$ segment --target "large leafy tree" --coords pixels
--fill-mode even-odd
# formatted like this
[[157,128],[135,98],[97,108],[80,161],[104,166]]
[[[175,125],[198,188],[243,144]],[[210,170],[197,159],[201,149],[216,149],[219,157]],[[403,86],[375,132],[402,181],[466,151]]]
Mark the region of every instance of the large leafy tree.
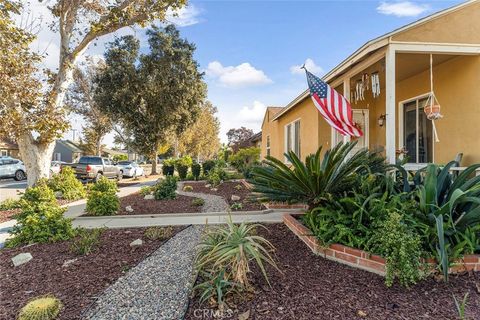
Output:
[[228,143],[231,148],[235,151],[238,151],[238,149],[248,147],[252,145],[250,141],[250,139],[254,134],[253,130],[242,126],[242,127],[238,128],[234,128],[230,129],[227,133]]
[[67,104],[73,112],[82,116],[87,124],[83,128],[83,133],[86,150],[85,151],[90,154],[101,155],[101,146],[102,140],[112,129],[112,121],[98,106],[94,98],[95,87],[96,83],[94,80],[98,73],[105,64],[101,61],[95,61],[91,58],[87,58],[86,62],[74,70],[74,82],[67,94]]
[[157,157],[159,148],[169,140],[172,135],[180,135],[194,122],[206,95],[206,86],[203,80],[203,74],[199,71],[198,64],[192,57],[196,46],[181,38],[179,32],[172,24],[164,28],[153,27],[147,31],[148,40],[150,51],[145,54],[139,54],[139,41],[132,36],[125,36],[117,39],[110,44],[105,56],[106,68],[98,78],[98,88],[96,96],[99,104],[105,112],[122,124],[124,132],[128,132],[130,137],[129,142],[136,152],[148,155],[152,161],[152,174],[157,172]]
[[73,79],[74,68],[78,59],[94,40],[128,26],[139,25],[143,26],[156,19],[164,20],[167,10],[175,10],[185,5],[186,0],[55,0],[48,2],[55,20],[51,26],[52,30],[60,34],[59,57],[59,66],[57,72],[49,72],[45,75],[38,74],[36,66],[39,57],[29,52],[28,45],[33,39],[32,35],[16,27],[13,22],[11,15],[20,12],[19,4],[11,0],[1,0],[0,5],[0,55],[0,73],[2,85],[0,96],[0,129],[17,140],[24,162],[27,168],[28,184],[33,185],[39,178],[48,176],[55,140],[63,134],[68,127],[64,102],[66,92]]
[[180,153],[189,155],[193,157],[206,159],[211,158],[216,154],[220,146],[219,136],[219,129],[220,125],[219,121],[215,115],[217,111],[217,108],[207,101],[202,105],[200,113],[194,124],[189,127],[180,137],[178,140],[178,150]]

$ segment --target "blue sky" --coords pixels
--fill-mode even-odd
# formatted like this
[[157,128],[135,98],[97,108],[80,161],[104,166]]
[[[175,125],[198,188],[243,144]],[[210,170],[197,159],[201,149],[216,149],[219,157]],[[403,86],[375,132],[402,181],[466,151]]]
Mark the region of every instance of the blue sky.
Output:
[[[206,79],[209,91],[209,98],[218,108],[222,126],[222,140],[225,140],[225,131],[232,127],[247,126],[259,131],[265,106],[284,106],[307,87],[304,74],[296,70],[292,73],[292,66],[303,64],[307,58],[314,62],[313,69],[316,73],[321,74],[329,70],[367,41],[432,13],[459,3],[458,1],[434,1],[416,2],[394,1],[390,2],[370,1],[192,1],[197,23],[181,28],[182,34],[191,41],[197,44],[196,56],[201,66],[207,73]],[[251,69],[244,67],[243,72],[233,69],[247,62]],[[216,70],[219,66],[215,61],[223,67],[212,75],[211,69]],[[230,72],[231,78],[221,77],[218,73],[224,75]],[[240,81],[235,83],[235,73]],[[263,72],[263,77],[257,72]]]
[[[307,65],[313,73],[321,74],[327,72],[367,41],[430,14],[456,4],[461,1],[206,1],[192,0],[188,8],[181,11],[177,17],[170,16],[169,20],[177,25],[182,35],[197,46],[195,57],[204,71],[209,93],[208,97],[219,110],[218,116],[221,122],[221,140],[226,141],[225,131],[233,127],[247,126],[258,132],[263,117],[265,106],[284,106],[306,88],[305,75],[297,68],[308,59]],[[51,34],[43,33],[39,35],[39,43],[54,49],[56,45]],[[101,38],[97,46],[91,48],[88,53],[92,55],[102,55],[104,48],[104,43],[112,38]],[[72,123],[75,128],[81,127],[82,122],[76,119]],[[52,55],[46,65],[54,64],[56,57]],[[143,39],[145,33],[139,29],[136,34]],[[105,142],[109,144],[112,137],[108,137]],[[71,139],[71,132],[65,136]],[[37,3],[35,11],[40,11]],[[133,32],[124,30],[120,33]]]

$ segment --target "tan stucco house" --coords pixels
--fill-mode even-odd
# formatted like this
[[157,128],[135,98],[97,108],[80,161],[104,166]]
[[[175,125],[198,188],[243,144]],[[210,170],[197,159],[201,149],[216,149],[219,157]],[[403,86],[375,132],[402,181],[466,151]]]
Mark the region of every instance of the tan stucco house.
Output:
[[[455,158],[458,153],[463,153],[462,166],[480,162],[480,0],[469,1],[427,17],[370,41],[365,44],[323,77],[324,81],[348,98],[354,111],[354,119],[361,127],[365,134],[359,140],[358,147],[382,148],[389,162],[393,163],[399,150],[406,150],[411,163],[446,163]],[[303,158],[321,146],[327,149],[338,142],[348,140],[330,127],[318,112],[306,90],[283,108],[267,108],[262,127],[262,158],[269,154],[281,160],[286,150],[293,150]],[[443,117],[435,122],[439,142],[435,138],[431,121],[427,119],[424,109],[431,85],[430,69],[432,70],[434,91],[440,105]]]

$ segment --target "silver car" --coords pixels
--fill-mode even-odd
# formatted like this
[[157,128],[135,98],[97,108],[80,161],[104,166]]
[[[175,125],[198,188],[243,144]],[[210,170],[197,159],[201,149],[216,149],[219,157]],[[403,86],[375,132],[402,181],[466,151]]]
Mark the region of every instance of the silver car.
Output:
[[23,162],[17,159],[12,158],[8,157],[3,157],[1,158],[0,159],[0,178],[14,178],[16,181],[20,181],[26,179],[26,170],[24,165]]
[[132,161],[121,161],[117,163],[118,168],[119,167],[120,171],[124,177],[134,177],[143,176],[144,172],[143,168],[139,166],[136,162]]

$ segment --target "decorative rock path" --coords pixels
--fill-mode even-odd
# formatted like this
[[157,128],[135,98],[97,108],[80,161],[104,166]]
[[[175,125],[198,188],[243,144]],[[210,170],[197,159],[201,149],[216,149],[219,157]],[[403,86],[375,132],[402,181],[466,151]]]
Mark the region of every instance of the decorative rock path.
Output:
[[194,266],[195,248],[200,239],[203,226],[190,226],[174,236],[150,256],[141,262],[124,276],[119,279],[104,292],[96,302],[92,308],[87,311],[85,318],[107,320],[112,319],[126,319],[137,320],[150,319],[167,320],[182,319],[188,305],[188,299],[195,279]]
[[223,197],[215,195],[201,193],[189,192],[184,192],[183,189],[184,185],[183,181],[178,183],[177,193],[181,195],[199,198],[204,199],[205,203],[202,207],[202,212],[225,212],[229,211],[229,205]]

